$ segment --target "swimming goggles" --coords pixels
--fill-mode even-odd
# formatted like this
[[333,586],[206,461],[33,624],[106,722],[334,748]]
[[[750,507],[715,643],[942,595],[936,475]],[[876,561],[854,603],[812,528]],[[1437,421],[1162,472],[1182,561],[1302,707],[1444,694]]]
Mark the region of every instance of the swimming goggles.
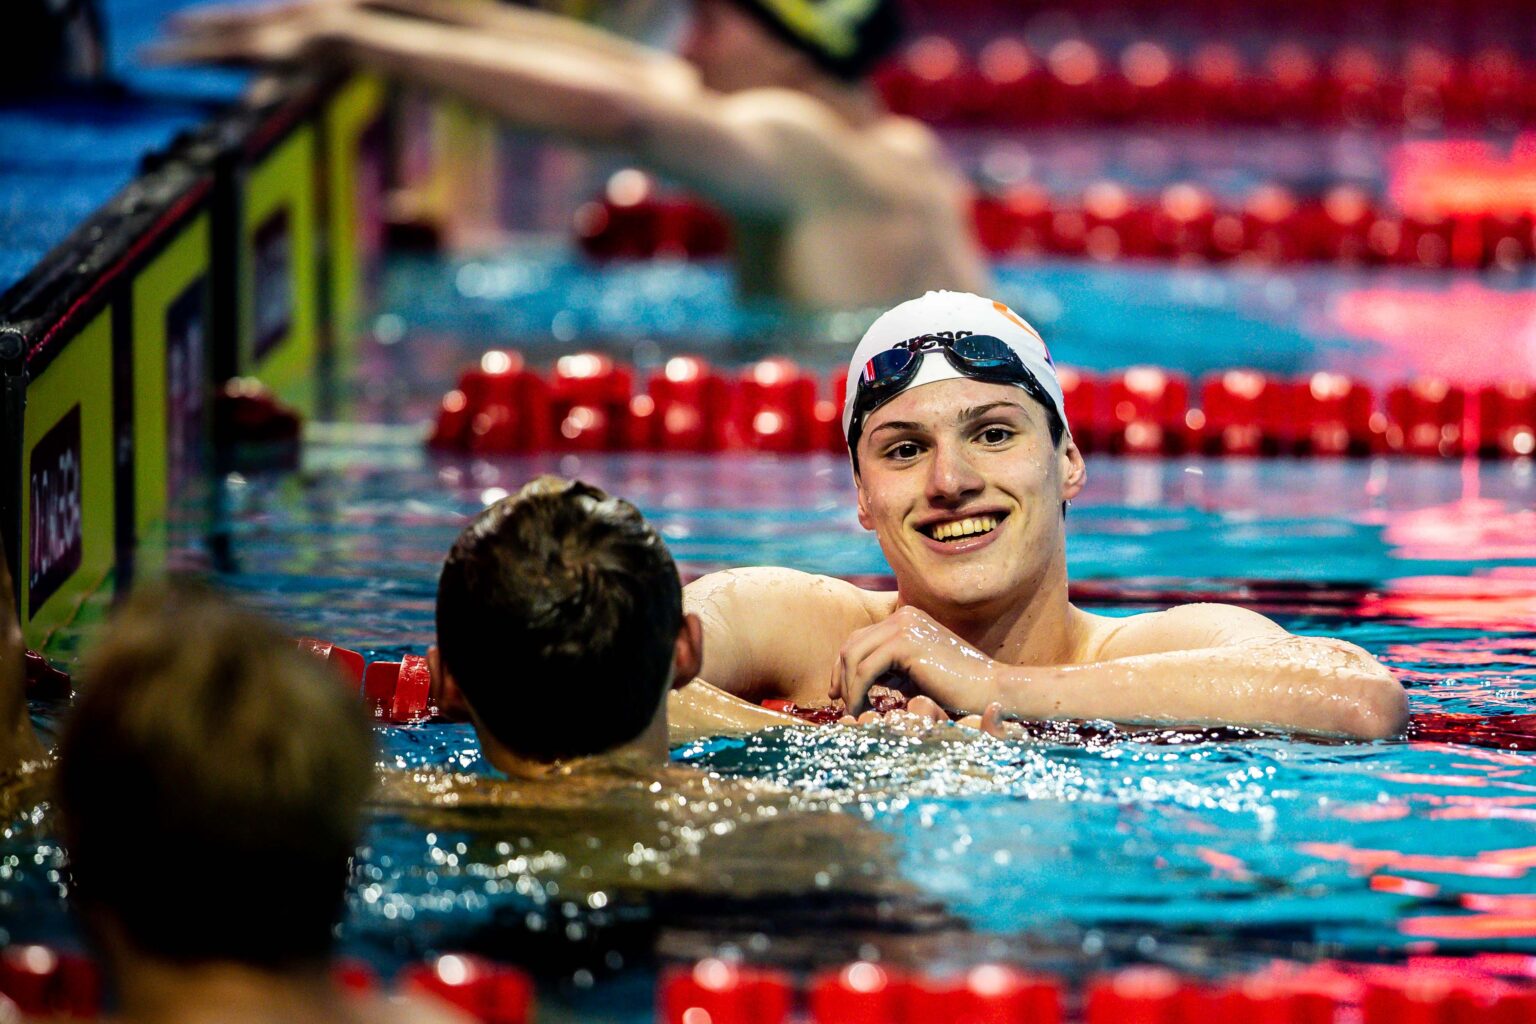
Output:
[[1007,343],[995,336],[975,334],[957,338],[935,335],[926,335],[909,339],[878,353],[864,364],[857,386],[848,438],[849,450],[856,451],[864,418],[905,389],[916,376],[926,352],[941,351],[954,369],[965,376],[989,382],[1019,385],[1048,410],[1056,407],[1036,377]]

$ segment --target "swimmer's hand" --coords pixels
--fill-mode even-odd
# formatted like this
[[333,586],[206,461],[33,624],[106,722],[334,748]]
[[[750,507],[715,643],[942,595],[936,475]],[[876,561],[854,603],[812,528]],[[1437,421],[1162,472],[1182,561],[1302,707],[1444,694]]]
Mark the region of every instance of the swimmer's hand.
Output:
[[842,699],[852,716],[864,712],[870,688],[886,673],[898,673],[943,708],[965,711],[984,709],[997,700],[999,665],[924,613],[908,605],[880,622],[853,632],[843,644],[828,691],[832,699]]
[[341,34],[358,3],[353,0],[298,0],[280,4],[234,4],[197,7],[177,14],[169,23],[167,38],[143,51],[144,60],[157,65],[206,63],[232,65],[293,64],[314,57],[323,43]]
[[1004,720],[1001,703],[990,703],[982,715],[968,715],[954,721],[938,703],[927,697],[920,695],[911,699],[904,708],[883,712],[869,710],[856,717],[849,715],[839,720],[840,724],[863,725],[882,723],[904,732],[917,735],[925,734],[933,729],[950,726],[972,729],[994,737],[1006,739],[1016,738],[1025,734],[1023,728],[1016,723]]

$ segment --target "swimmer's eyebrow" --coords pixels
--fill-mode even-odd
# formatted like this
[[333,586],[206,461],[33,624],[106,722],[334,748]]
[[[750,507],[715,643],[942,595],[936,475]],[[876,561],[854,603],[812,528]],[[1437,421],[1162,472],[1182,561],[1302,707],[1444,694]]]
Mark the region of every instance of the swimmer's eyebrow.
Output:
[[921,431],[926,428],[922,424],[910,421],[887,421],[874,428],[867,436],[871,436],[885,430],[912,431]]
[[[964,409],[955,417],[955,422],[963,424],[973,422],[1001,408],[1006,408],[1016,410],[1027,417],[1028,413],[1022,404],[1014,401],[1000,400],[990,403]],[[874,428],[867,436],[872,436],[884,430],[913,431],[919,432],[929,429],[927,425],[912,421],[887,421]]]
[[1022,404],[1014,401],[1001,400],[965,409],[957,417],[956,421],[962,423],[968,423],[984,417],[988,414],[1001,408],[1011,408],[1027,416],[1027,411]]

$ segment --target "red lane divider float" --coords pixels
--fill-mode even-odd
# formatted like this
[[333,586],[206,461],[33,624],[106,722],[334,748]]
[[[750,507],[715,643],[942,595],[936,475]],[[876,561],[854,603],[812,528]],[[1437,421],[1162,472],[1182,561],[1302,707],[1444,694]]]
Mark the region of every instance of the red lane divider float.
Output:
[[[1221,202],[1201,186],[1185,182],[1172,184],[1156,195],[1133,196],[1117,183],[1099,182],[1077,196],[1052,195],[1033,183],[1015,184],[1002,191],[980,195],[973,203],[972,216],[978,239],[989,254],[1001,258],[1055,256],[1109,262],[1132,259],[1196,263],[1236,262],[1269,265],[1323,262],[1356,266],[1395,266],[1425,268],[1515,269],[1536,260],[1536,223],[1529,212],[1473,209],[1441,213],[1405,213],[1378,203],[1355,185],[1337,185],[1318,197],[1299,197],[1280,184],[1262,185],[1235,204]],[[593,259],[654,258],[664,253],[664,239],[641,234],[625,240],[578,238]],[[694,259],[716,258],[727,252],[724,243],[681,250],[677,256]],[[637,226],[614,220],[606,231],[638,230]],[[669,204],[687,203],[706,209],[692,200],[667,200]]]
[[[1471,390],[1434,378],[1394,386],[1381,399],[1361,382],[1330,372],[1289,379],[1238,368],[1211,375],[1194,384],[1184,375],[1150,366],[1103,374],[1063,368],[1060,381],[1073,436],[1086,453],[1104,452],[1135,455],[1328,456],[1408,455],[1412,456],[1510,458],[1536,455],[1536,388],[1523,382],[1505,382]],[[580,353],[562,356],[547,383],[515,353],[492,351],[468,371],[442,401],[429,444],[437,449],[489,456],[546,451],[778,452],[844,452],[840,422],[845,370],[824,382],[788,359],[769,359],[733,373],[713,367],[700,357],[675,357],[651,375],[642,394],[634,391],[635,372],[602,354]]]
[[[297,648],[329,665],[349,688],[367,701],[375,718],[395,724],[414,724],[444,717],[444,712],[433,702],[429,667],[425,657],[407,653],[400,662],[375,662],[367,665],[362,655],[328,641],[308,637],[295,640]],[[1463,713],[1420,712],[1412,714],[1406,736],[1410,741],[1454,743],[1511,750],[1536,750],[1536,714],[1483,716]],[[69,675],[55,668],[36,652],[26,651],[26,696],[30,699],[66,699],[74,692]],[[835,705],[806,707],[784,700],[766,700],[762,705],[818,725],[836,722],[843,714]],[[899,694],[886,692],[871,695],[871,707],[882,713],[904,708],[906,699]],[[0,973],[10,969],[0,964]]]
[[339,647],[329,642],[308,637],[295,640],[298,649],[323,661],[335,671],[345,684],[366,702],[374,718],[394,724],[415,724],[441,717],[442,712],[433,700],[428,662],[423,656],[407,654],[398,662],[379,661],[366,664],[360,653]]
[[1234,45],[1212,39],[1182,53],[1151,39],[1132,40],[1121,49],[1110,49],[1081,38],[1067,37],[1042,50],[1013,35],[993,36],[974,51],[945,36],[932,34],[916,38],[875,76],[888,104],[898,112],[942,125],[1009,127],[1160,122],[1177,125],[1393,126],[1515,129],[1536,115],[1536,69],[1507,47],[1489,46],[1463,59],[1419,43],[1405,48],[1399,61],[1389,61],[1379,52],[1353,43],[1322,51],[1294,41],[1281,41],[1253,61]]
[[[918,1024],[1200,1024],[1215,1020],[1241,1024],[1335,1024],[1346,1019],[1368,1024],[1486,1020],[1500,1024],[1529,1021],[1536,1012],[1536,987],[1528,957],[1483,952],[1469,957],[1413,957],[1401,964],[1325,961],[1305,966],[1277,962],[1256,972],[1212,981],[1183,976],[1161,967],[1136,966],[1087,978],[1076,1000],[1063,979],[992,963],[944,974],[907,971],[865,960],[818,973],[802,986],[782,972],[713,959],[665,971],[658,982],[656,1019],[659,1024]],[[400,970],[390,987],[404,996],[445,1002],[484,1024],[526,1024],[534,1019],[534,985],[519,968],[468,955],[448,954]],[[101,1011],[101,984],[95,965],[85,958],[34,944],[0,949],[0,1010],[54,1018],[95,1018]],[[380,978],[366,964],[343,960],[333,964],[332,977],[344,989],[363,993],[381,990]]]
[[526,1024],[533,1019],[533,986],[529,977],[517,969],[472,956],[448,954],[428,963],[407,968],[396,981],[403,994],[439,999],[465,1012],[483,1024]]

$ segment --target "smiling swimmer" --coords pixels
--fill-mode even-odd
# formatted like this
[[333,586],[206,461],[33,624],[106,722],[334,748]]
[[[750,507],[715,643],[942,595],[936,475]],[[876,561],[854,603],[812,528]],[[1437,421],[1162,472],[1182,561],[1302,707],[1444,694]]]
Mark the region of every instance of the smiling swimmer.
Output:
[[1046,345],[1035,328],[1001,302],[966,293],[937,291],[894,307],[872,325],[852,355],[844,416],[861,526],[874,532],[895,575],[896,592],[866,591],[842,580],[774,567],[739,568],[705,576],[685,589],[685,604],[703,621],[705,655],[699,678],[746,700],[784,699],[810,705],[841,699],[854,714],[865,707],[870,687],[889,674],[953,713],[981,713],[1021,720],[1106,720],[1129,724],[1242,726],[1370,739],[1397,735],[1406,722],[1406,697],[1392,675],[1366,651],[1338,639],[1294,636],[1261,614],[1226,604],[1194,604],[1125,617],[1096,616],[1069,603],[1065,549],[1066,503],[1082,492],[1087,470],[1065,420],[1060,384]]

